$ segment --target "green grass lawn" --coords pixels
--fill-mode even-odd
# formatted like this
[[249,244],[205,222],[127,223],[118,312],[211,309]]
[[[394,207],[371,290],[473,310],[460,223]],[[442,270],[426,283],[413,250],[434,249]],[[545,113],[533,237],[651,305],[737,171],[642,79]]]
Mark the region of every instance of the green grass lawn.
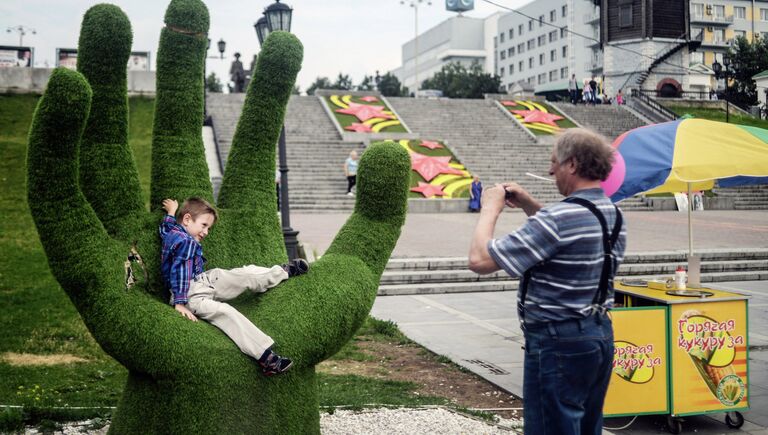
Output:
[[[27,407],[26,420],[31,421],[45,417],[61,419],[100,416],[105,412],[96,408],[116,406],[127,375],[125,369],[102,351],[86,329],[77,312],[50,272],[30,214],[25,187],[27,133],[38,97],[29,95],[0,95],[0,178],[2,182],[0,193],[0,275],[0,306],[4,307],[0,320],[0,401],[0,405],[23,405]],[[445,403],[445,399],[412,395],[413,385],[407,382],[395,382],[350,375],[342,376],[320,374],[318,378],[321,401],[323,406],[360,405],[374,403],[397,405],[411,405]],[[137,161],[144,198],[148,203],[149,193],[151,135],[154,99],[132,98],[130,102],[130,143]],[[42,366],[9,364],[6,357],[11,353],[24,355],[73,356],[85,361]],[[393,333],[388,327],[369,319],[361,332],[375,338],[391,339]],[[0,410],[0,432],[12,429],[18,420]],[[339,353],[339,357],[354,359],[356,345],[353,341]],[[86,410],[52,411],[51,407],[66,406],[73,407],[90,407]]]
[[[682,105],[670,104],[663,105],[680,116],[689,114],[697,118],[725,122],[726,120],[726,113],[724,110],[711,108],[693,108]],[[732,123],[768,129],[768,121],[755,118],[737,111],[731,108],[729,115],[729,122]]]

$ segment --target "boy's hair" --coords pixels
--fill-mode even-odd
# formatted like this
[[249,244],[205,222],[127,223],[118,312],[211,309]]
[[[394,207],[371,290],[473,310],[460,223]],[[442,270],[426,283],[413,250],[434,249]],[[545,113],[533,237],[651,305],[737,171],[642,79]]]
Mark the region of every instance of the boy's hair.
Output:
[[204,199],[196,197],[189,197],[182,205],[178,213],[178,217],[183,219],[186,214],[190,214],[194,221],[199,216],[208,213],[213,215],[214,219],[214,223],[217,221],[218,217],[216,209]]

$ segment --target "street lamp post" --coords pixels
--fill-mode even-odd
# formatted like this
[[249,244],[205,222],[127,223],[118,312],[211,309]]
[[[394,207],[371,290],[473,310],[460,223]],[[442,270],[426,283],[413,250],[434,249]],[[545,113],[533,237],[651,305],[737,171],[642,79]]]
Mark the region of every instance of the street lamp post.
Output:
[[7,33],[17,32],[19,35],[19,47],[23,46],[23,38],[28,32],[32,34],[36,34],[36,30],[30,27],[22,25],[7,27],[6,30]]
[[[225,51],[226,46],[226,42],[221,38],[217,43],[217,47],[220,54],[221,55],[217,58],[214,56],[209,57],[206,50],[206,59],[204,63],[204,120],[203,125],[207,126],[211,126],[212,122],[210,118],[207,114],[207,59],[217,59],[221,60],[224,58],[223,55]],[[207,51],[210,47],[211,41],[210,38],[207,41]]]
[[[290,260],[298,258],[298,232],[291,227],[290,220],[290,206],[288,188],[288,171],[286,149],[285,128],[283,124],[278,141],[280,184],[280,204],[281,222],[287,254]],[[278,1],[265,8],[264,15],[254,25],[260,45],[264,43],[270,33],[277,30],[290,32],[292,16],[292,8]]]
[[[419,59],[418,36],[418,8],[421,3],[426,3],[428,6],[432,4],[431,0],[411,0],[407,2],[414,11],[414,48],[415,70],[415,76],[414,97],[418,98],[418,91],[420,86],[419,79]],[[406,4],[406,0],[401,0],[400,2],[401,6]]]
[[730,90],[729,81],[735,76],[738,69],[739,69],[739,65],[736,61],[731,59],[727,52],[723,57],[723,62],[722,66],[716,59],[712,66],[716,80],[723,78],[725,83],[726,116],[726,123],[729,123],[729,102]]

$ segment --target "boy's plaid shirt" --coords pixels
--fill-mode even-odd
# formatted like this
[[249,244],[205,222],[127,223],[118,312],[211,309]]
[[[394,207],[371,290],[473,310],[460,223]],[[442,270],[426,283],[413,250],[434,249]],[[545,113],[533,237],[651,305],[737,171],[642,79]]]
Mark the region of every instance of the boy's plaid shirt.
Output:
[[183,226],[179,225],[174,217],[166,214],[159,228],[159,232],[162,239],[161,272],[165,284],[170,290],[172,294],[172,304],[186,304],[188,300],[188,293],[191,281],[204,271],[205,258],[203,256],[201,245],[187,233]]

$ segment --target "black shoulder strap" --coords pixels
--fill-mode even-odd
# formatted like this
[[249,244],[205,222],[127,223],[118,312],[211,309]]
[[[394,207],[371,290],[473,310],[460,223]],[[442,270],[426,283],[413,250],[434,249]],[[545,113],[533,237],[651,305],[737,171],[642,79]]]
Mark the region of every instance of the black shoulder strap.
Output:
[[607,298],[608,288],[609,287],[615,262],[612,250],[618,238],[623,221],[623,219],[618,207],[614,206],[616,210],[616,220],[611,235],[608,234],[607,223],[604,216],[591,201],[577,197],[568,197],[563,202],[575,203],[583,206],[595,215],[601,226],[603,235],[604,259],[598,291],[592,303],[598,306],[603,306]]
[[[603,235],[604,259],[598,291],[593,299],[593,304],[602,307],[607,299],[608,288],[610,284],[612,273],[615,267],[615,263],[612,249],[618,239],[623,222],[623,218],[619,209],[614,205],[616,209],[616,219],[615,224],[610,235],[608,234],[607,223],[604,216],[593,203],[585,199],[577,197],[570,197],[563,200],[563,202],[575,203],[583,206],[591,211],[596,217],[600,223]],[[532,271],[533,267],[524,272],[523,277],[520,283],[520,296],[518,302],[518,316],[524,326],[524,307],[528,286],[531,279]]]

